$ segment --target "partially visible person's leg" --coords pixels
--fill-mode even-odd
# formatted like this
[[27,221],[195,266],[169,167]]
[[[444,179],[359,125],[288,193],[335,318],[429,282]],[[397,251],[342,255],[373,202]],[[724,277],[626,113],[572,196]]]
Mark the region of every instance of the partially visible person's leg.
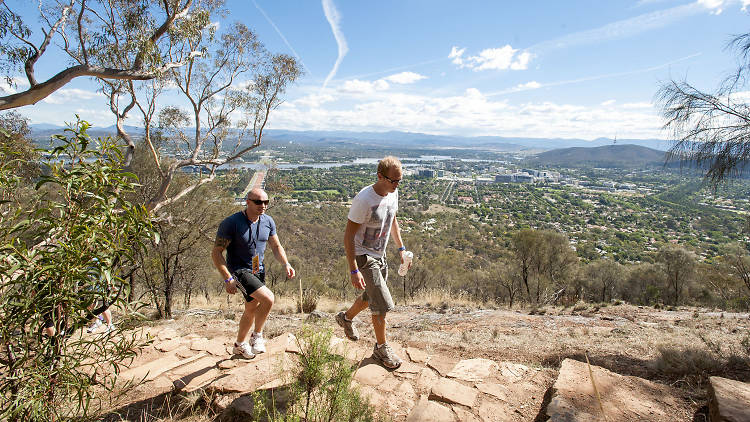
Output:
[[113,325],[112,322],[112,316],[111,312],[109,308],[107,308],[102,314],[103,317],[106,324],[109,326]]

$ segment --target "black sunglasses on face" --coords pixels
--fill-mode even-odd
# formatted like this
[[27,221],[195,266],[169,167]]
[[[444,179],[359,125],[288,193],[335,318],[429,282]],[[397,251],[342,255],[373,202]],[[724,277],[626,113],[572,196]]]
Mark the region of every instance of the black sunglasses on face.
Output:
[[256,205],[262,205],[260,204],[268,205],[270,202],[270,200],[264,200],[252,199],[248,199],[248,201],[250,201],[254,203]]
[[381,173],[382,176],[392,184],[394,185],[398,184],[403,180],[401,179],[397,179],[395,180],[388,177]]

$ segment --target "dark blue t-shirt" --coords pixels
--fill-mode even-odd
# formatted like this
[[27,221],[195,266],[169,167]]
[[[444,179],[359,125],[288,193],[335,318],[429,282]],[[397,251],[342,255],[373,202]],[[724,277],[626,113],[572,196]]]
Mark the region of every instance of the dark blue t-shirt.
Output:
[[264,253],[269,237],[276,234],[276,226],[272,217],[262,214],[256,223],[251,223],[242,211],[228,217],[222,221],[218,228],[217,237],[230,240],[227,250],[227,266],[230,272],[234,272],[239,269],[252,269],[252,257],[257,253],[260,263],[260,273],[265,271],[263,263]]

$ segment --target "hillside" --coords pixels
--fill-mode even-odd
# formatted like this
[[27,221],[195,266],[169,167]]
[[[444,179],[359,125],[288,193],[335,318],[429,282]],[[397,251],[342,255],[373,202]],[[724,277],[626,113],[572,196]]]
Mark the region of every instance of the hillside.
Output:
[[[265,141],[287,143],[291,142],[309,145],[337,145],[358,147],[397,148],[404,148],[408,149],[423,148],[451,149],[456,148],[489,150],[511,152],[531,152],[573,147],[587,148],[611,144],[612,140],[605,137],[592,140],[565,138],[535,138],[488,136],[467,137],[429,134],[397,131],[381,132],[321,131],[295,131],[275,129],[265,131]],[[61,133],[65,128],[47,124],[31,124],[32,136],[38,145],[47,145],[51,135]],[[666,142],[658,139],[628,139],[621,141],[636,145],[647,145],[652,148],[666,149]],[[93,126],[88,132],[93,136],[114,136],[116,132],[115,126],[101,127]],[[143,128],[132,126],[126,126],[126,130],[132,135],[139,137],[143,132]],[[194,128],[186,128],[187,132]]]
[[664,164],[665,153],[648,147],[628,144],[629,145],[610,145],[594,147],[576,147],[559,149],[543,152],[528,161],[533,164],[560,167],[601,167],[618,168],[641,167]]

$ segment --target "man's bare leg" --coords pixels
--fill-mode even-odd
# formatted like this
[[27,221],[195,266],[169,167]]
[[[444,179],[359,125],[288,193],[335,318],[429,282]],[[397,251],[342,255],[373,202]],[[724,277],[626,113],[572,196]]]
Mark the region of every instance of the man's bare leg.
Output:
[[258,303],[254,316],[255,324],[254,332],[258,333],[262,333],[263,328],[269,314],[274,303],[275,297],[271,290],[264,286],[252,293],[251,296],[256,300],[252,301]]
[[346,310],[345,316],[347,320],[351,320],[358,315],[358,314],[369,306],[369,302],[363,300],[361,295],[357,297],[357,298],[347,311]]
[[259,305],[259,301],[255,300],[249,302],[245,302],[245,308],[239,323],[238,334],[236,340],[238,344],[246,341],[250,328],[252,328],[255,318],[255,312]]
[[386,326],[385,315],[380,315],[372,314],[372,318],[373,328],[375,333],[377,344],[381,345],[386,343]]

